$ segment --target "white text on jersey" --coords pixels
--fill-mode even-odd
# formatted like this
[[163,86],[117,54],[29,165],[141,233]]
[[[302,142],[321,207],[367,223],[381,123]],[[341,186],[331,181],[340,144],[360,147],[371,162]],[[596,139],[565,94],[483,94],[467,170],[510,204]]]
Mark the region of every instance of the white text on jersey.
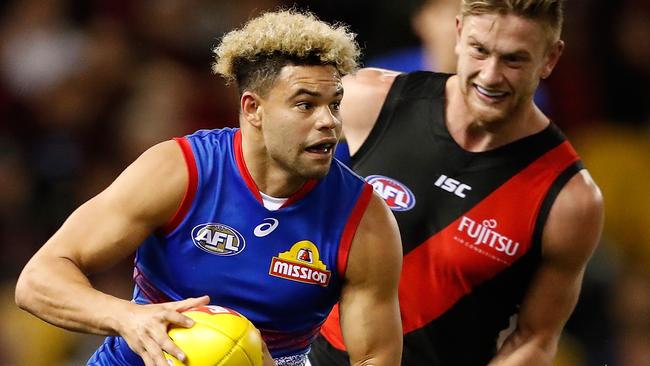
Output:
[[457,180],[446,176],[446,175],[442,174],[436,181],[434,185],[446,191],[453,193],[457,196],[462,198],[466,197],[465,191],[468,191],[472,189],[472,187]]

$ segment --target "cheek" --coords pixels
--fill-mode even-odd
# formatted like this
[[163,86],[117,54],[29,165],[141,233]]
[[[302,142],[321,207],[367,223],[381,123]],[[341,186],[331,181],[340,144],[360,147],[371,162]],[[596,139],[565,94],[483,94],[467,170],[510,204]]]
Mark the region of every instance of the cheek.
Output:
[[532,72],[528,71],[524,71],[523,73],[513,76],[513,80],[517,88],[521,93],[528,94],[533,92],[537,85],[536,76]]

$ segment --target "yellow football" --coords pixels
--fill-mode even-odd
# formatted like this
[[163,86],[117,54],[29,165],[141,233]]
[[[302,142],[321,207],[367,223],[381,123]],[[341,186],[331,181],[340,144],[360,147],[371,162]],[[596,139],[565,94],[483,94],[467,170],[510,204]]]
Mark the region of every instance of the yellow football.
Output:
[[182,363],[169,354],[165,354],[169,366],[262,366],[262,340],[258,331],[248,319],[234,310],[218,306],[202,306],[188,310],[182,313],[196,321],[191,328],[174,327],[169,330],[168,334],[173,341],[186,354],[186,362]]

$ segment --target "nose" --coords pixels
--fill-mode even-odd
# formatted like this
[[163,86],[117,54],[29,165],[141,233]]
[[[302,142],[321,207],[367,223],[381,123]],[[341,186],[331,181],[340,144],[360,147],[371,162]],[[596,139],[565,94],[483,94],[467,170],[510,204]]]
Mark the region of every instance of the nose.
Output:
[[501,83],[503,76],[500,63],[498,57],[488,57],[483,63],[479,75],[479,81],[485,86],[498,85]]
[[320,112],[317,119],[316,127],[318,130],[325,129],[329,130],[337,128],[341,123],[340,116],[332,111],[329,106],[325,106],[320,108]]

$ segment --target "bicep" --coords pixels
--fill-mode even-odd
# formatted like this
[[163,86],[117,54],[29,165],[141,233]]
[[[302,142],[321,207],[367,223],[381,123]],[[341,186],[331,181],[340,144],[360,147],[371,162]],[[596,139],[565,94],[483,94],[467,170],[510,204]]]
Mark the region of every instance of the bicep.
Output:
[[152,147],[126,169],[110,186],[74,211],[61,227],[39,251],[34,258],[65,258],[75,263],[84,272],[91,273],[103,270],[131,254],[149,234],[162,225],[173,215],[181,200],[187,185],[187,175],[184,159],[180,150],[175,142],[168,141]]
[[401,244],[396,222],[390,211],[378,196],[374,195],[356,233],[350,252],[348,266],[340,304],[341,326],[345,342],[352,362],[360,360],[377,359],[380,363],[399,355],[401,348],[401,323],[397,295],[397,290],[402,260]]
[[533,279],[523,303],[519,316],[519,327],[534,333],[545,334],[550,337],[558,336],[573,310],[578,298],[586,265],[600,238],[603,218],[602,198],[599,191],[584,170],[570,180],[566,187],[559,194],[550,212],[544,231],[542,242],[542,264]]

